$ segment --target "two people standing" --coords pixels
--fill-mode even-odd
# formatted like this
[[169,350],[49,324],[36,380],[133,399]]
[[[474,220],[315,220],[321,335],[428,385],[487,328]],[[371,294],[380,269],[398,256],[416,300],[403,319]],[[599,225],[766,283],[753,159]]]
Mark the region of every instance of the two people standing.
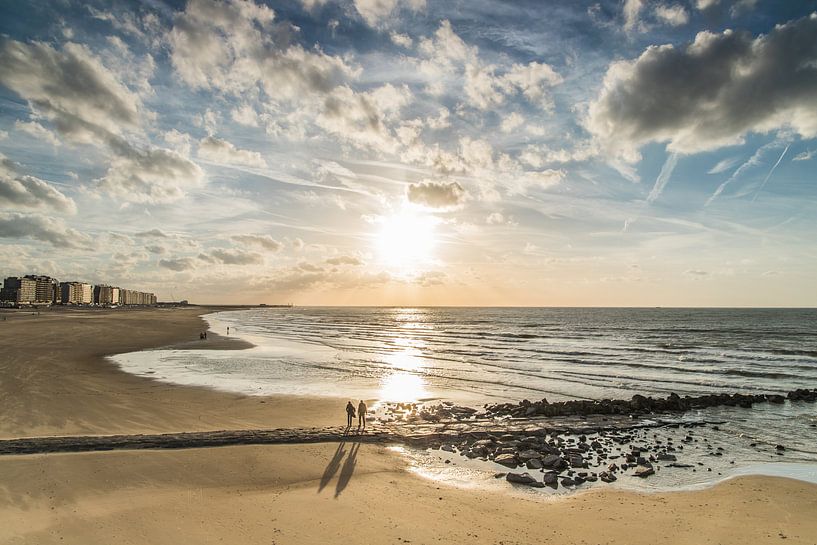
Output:
[[[360,400],[357,408],[358,424],[358,430],[365,430],[366,426],[366,419],[367,407],[363,400]],[[347,430],[351,428],[353,420],[356,414],[355,408],[350,399],[346,404],[347,420]]]

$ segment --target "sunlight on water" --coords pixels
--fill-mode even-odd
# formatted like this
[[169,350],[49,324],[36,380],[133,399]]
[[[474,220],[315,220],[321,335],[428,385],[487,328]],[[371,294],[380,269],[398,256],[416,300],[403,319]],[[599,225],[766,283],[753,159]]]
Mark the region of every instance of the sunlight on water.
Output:
[[385,377],[381,384],[380,393],[380,401],[403,402],[417,401],[431,396],[427,390],[425,382],[421,376],[402,371],[399,371]]

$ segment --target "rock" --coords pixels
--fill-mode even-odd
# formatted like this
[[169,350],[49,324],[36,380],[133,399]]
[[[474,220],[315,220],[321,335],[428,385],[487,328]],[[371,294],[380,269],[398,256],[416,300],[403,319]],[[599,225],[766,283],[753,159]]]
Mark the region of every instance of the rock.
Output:
[[538,481],[527,472],[519,474],[511,472],[506,475],[506,481],[516,484],[521,484],[531,486]]
[[513,454],[500,454],[494,458],[494,462],[503,465],[510,467],[516,467],[518,464],[516,456]]
[[557,455],[552,454],[546,456],[542,459],[542,463],[543,467],[550,468],[555,468],[559,466],[563,461],[561,457]]
[[456,451],[455,450],[453,446],[451,445],[443,445],[440,447],[440,451],[441,450],[452,453]]
[[541,457],[541,454],[535,450],[529,449],[517,453],[517,457],[522,461],[527,461],[527,460],[536,458],[537,459]]
[[581,454],[570,454],[568,457],[568,461],[571,467],[577,468],[581,467],[585,467],[585,460]]
[[677,457],[674,455],[666,453],[659,453],[656,457],[658,461],[676,461]]
[[497,479],[499,479],[504,477],[508,474],[504,472],[498,472],[494,474],[494,478]]
[[786,449],[787,448],[783,445],[779,444],[775,447],[777,451],[785,451]]
[[655,473],[653,466],[638,465],[635,469],[634,475],[641,478],[645,478]]
[[575,486],[575,481],[569,477],[563,477],[561,480],[561,485],[564,486]]
[[543,467],[542,461],[536,458],[533,458],[526,461],[526,467],[529,469],[542,469]]
[[613,473],[607,472],[603,472],[599,474],[599,479],[605,483],[609,483],[613,482],[617,480],[617,478]]

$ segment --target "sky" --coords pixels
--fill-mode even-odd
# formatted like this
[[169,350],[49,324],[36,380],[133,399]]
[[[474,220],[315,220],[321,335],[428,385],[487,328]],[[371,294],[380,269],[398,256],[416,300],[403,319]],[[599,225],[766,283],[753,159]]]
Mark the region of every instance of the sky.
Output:
[[436,1],[432,0],[214,0],[115,2],[59,0],[0,3],[0,275],[38,274],[153,291],[160,299],[212,303],[324,305],[666,306],[817,306],[817,0]]

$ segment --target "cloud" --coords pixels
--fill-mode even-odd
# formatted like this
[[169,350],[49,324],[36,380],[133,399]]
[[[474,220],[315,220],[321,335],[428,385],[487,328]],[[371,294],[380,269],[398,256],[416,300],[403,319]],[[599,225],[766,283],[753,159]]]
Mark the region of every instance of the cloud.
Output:
[[116,78],[86,46],[68,42],[58,51],[49,45],[41,42],[23,43],[13,40],[5,40],[0,47],[0,83],[28,101],[33,111],[55,123],[60,132],[81,141],[93,140],[93,127],[99,127],[117,135],[123,128],[133,128],[139,124],[139,111],[141,103],[138,97],[122,84]]
[[425,8],[427,0],[389,0],[354,0],[354,4],[355,8],[367,24],[373,27],[377,27],[392,14],[399,5],[401,5],[413,11],[419,11]]
[[246,245],[253,245],[258,246],[268,251],[277,252],[283,247],[282,243],[276,240],[269,235],[248,234],[246,235],[236,235],[231,237],[232,240]]
[[650,142],[667,142],[671,152],[694,153],[740,143],[748,132],[767,132],[789,128],[805,138],[817,137],[817,67],[813,53],[817,45],[817,12],[807,17],[777,26],[767,34],[754,38],[749,33],[727,30],[720,34],[700,32],[692,43],[683,49],[671,45],[651,46],[636,60],[613,63],[608,69],[600,96],[589,106],[586,127],[609,151],[631,162],[639,159],[638,147]]
[[165,247],[158,245],[149,245],[145,247],[147,251],[154,254],[163,255],[167,253],[167,249]]
[[708,171],[708,174],[718,174],[726,171],[732,168],[739,161],[739,157],[733,157],[727,158],[721,160]]
[[691,269],[684,271],[684,274],[695,277],[701,277],[709,275],[707,271],[695,269]]
[[626,32],[639,31],[643,29],[643,26],[640,20],[640,14],[644,7],[644,0],[625,0],[622,9],[625,22],[624,23],[624,29]]
[[689,22],[689,14],[683,6],[677,4],[673,5],[659,4],[654,11],[656,18],[663,22],[672,26],[682,26]]
[[56,147],[60,145],[60,142],[54,133],[44,127],[36,121],[25,122],[18,120],[15,123],[15,130],[24,132],[35,138],[46,142]]
[[672,153],[667,158],[655,182],[654,186],[646,200],[647,203],[653,203],[660,196],[669,180],[677,164],[678,158],[678,153]]
[[168,238],[167,234],[159,229],[155,228],[147,231],[137,232],[134,236],[142,238],[144,237],[155,238]]
[[409,185],[407,191],[407,197],[410,202],[432,208],[446,208],[455,207],[463,203],[466,197],[466,192],[458,182],[445,182],[426,181]]
[[519,127],[524,123],[524,119],[521,115],[516,112],[512,112],[502,120],[500,128],[502,132],[509,133],[513,131]]
[[67,226],[59,219],[38,215],[15,213],[0,213],[0,238],[27,238],[46,242],[59,249],[87,249],[90,244],[90,238],[83,234]]
[[405,48],[411,48],[413,44],[413,40],[410,36],[392,31],[389,35],[391,41],[395,44]]
[[200,141],[197,154],[199,158],[219,164],[237,165],[260,168],[266,168],[267,164],[259,152],[247,150],[239,149],[229,142],[212,136],[207,136]]
[[795,161],[806,161],[810,160],[816,156],[817,156],[817,150],[808,150],[802,152],[795,156],[792,160]]
[[267,97],[276,103],[301,99],[314,93],[326,93],[356,72],[339,57],[329,56],[316,49],[308,51],[297,45],[289,45],[291,35],[298,30],[287,24],[275,25],[275,12],[266,6],[243,0],[220,2],[212,0],[191,0],[183,11],[176,15],[173,27],[168,36],[171,63],[184,82],[196,89],[213,89],[236,96],[263,90]]
[[263,256],[258,253],[235,249],[214,249],[208,254],[222,264],[233,265],[242,265],[263,264]]
[[36,177],[20,174],[15,164],[0,153],[0,207],[9,206],[7,207],[49,210],[70,214],[76,214],[76,203],[50,184]]
[[159,266],[177,272],[192,270],[196,268],[196,263],[194,259],[187,257],[180,258],[160,259],[158,263]]
[[345,265],[354,266],[359,266],[364,263],[357,257],[348,255],[340,255],[340,256],[329,258],[325,260],[326,264],[337,266]]
[[144,150],[135,149],[125,142],[121,142],[106,174],[96,182],[96,187],[108,194],[127,202],[162,204],[180,200],[185,194],[186,190],[200,186],[204,178],[204,174],[200,167],[175,151],[159,148]]

